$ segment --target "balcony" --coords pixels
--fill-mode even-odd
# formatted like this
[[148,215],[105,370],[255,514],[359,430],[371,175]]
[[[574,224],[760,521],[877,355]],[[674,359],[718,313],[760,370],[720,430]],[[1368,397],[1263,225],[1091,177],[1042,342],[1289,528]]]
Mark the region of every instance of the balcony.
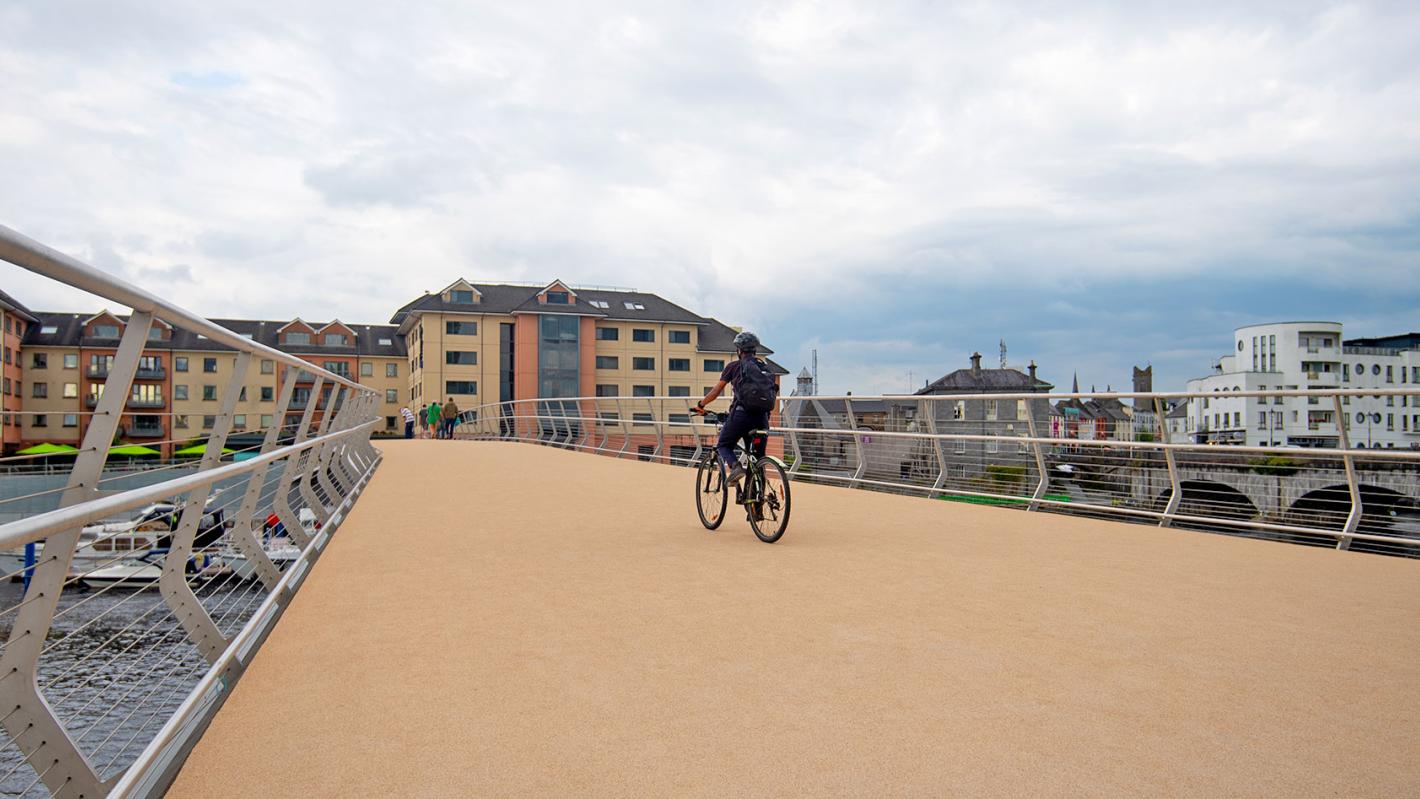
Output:
[[130,396],[127,401],[127,406],[131,408],[162,408],[166,406],[166,402],[164,398],[160,397],[134,397]]
[[133,425],[128,427],[127,434],[129,438],[134,438],[155,439],[164,437],[165,431],[165,427],[161,424],[153,425]]
[[139,366],[134,379],[145,380],[162,380],[166,379],[166,369],[160,366],[147,368]]
[[92,379],[105,379],[109,376],[110,366],[106,364],[91,364],[86,367],[86,376]]
[[95,394],[88,394],[85,398],[84,403],[86,408],[91,409],[96,409],[100,396]]

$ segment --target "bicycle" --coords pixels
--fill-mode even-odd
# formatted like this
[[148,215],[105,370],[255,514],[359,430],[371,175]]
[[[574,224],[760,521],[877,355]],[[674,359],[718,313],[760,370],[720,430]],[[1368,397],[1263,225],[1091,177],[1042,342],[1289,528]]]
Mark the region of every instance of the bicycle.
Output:
[[[746,507],[747,518],[757,537],[766,544],[779,541],[787,528],[791,510],[789,480],[784,462],[765,453],[769,430],[751,430],[747,435],[748,449],[737,442],[735,449],[745,468],[745,476],[736,488],[736,503]],[[716,530],[723,521],[729,497],[726,474],[717,451],[712,447],[696,466],[696,507],[702,524],[709,530]],[[704,417],[718,428],[723,426],[727,416],[706,410]]]

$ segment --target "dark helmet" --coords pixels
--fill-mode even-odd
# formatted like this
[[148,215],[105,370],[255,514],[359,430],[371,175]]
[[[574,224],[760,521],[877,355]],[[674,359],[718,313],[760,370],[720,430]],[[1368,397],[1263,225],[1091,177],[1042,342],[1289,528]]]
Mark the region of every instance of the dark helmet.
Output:
[[745,331],[737,334],[733,341],[735,347],[737,351],[755,353],[760,346],[760,341],[756,335],[751,332]]

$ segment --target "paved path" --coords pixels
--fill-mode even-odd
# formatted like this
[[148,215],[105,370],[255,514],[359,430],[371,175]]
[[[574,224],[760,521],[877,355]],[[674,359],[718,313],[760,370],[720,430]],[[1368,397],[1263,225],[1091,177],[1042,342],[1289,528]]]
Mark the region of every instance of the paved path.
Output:
[[511,443],[403,441],[382,444],[387,460],[180,775],[171,796],[771,796],[804,795],[1065,796],[1420,796],[1420,562],[1234,538],[797,484],[792,525],[781,544],[764,546],[734,515],[713,535],[698,526],[687,470]]

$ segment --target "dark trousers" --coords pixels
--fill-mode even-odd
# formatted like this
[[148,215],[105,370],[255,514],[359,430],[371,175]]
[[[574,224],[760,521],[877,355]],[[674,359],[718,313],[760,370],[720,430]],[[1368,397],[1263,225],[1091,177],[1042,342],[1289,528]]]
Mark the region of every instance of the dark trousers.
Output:
[[404,436],[407,439],[412,439],[414,435],[414,421],[405,421]]
[[769,428],[769,415],[767,411],[756,411],[736,406],[731,411],[728,419],[722,428],[717,445],[717,450],[722,461],[727,467],[737,463],[733,447],[752,430]]

